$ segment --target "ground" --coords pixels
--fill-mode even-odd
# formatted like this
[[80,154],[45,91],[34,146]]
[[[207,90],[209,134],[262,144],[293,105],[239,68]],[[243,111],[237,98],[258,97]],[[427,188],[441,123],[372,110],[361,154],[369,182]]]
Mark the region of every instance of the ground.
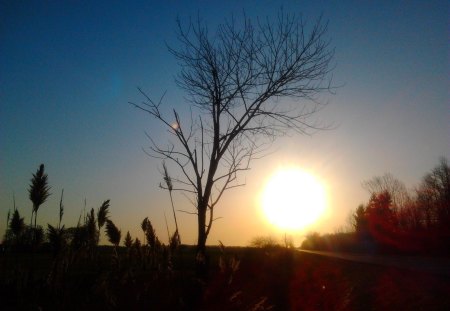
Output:
[[301,253],[293,249],[275,248],[268,249],[242,248],[209,248],[211,270],[208,279],[200,280],[195,277],[192,266],[194,249],[190,247],[182,247],[174,261],[172,269],[137,267],[127,262],[124,250],[120,252],[120,263],[111,260],[112,249],[103,249],[94,262],[87,261],[72,265],[61,278],[54,278],[49,272],[52,262],[52,255],[47,253],[27,254],[0,254],[0,269],[1,277],[0,298],[5,310],[35,310],[39,307],[45,310],[91,310],[95,309],[124,310],[344,310],[450,310],[450,279],[449,275],[364,263],[360,263],[308,253]]

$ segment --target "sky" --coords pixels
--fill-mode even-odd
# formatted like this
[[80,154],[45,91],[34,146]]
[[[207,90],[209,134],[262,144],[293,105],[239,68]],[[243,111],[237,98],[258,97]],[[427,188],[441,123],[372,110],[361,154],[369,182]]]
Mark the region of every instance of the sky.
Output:
[[[166,241],[165,213],[170,227],[174,228],[168,193],[157,187],[161,181],[161,161],[149,157],[142,151],[150,145],[145,131],[161,142],[167,139],[165,131],[155,120],[133,108],[128,102],[141,102],[138,86],[155,99],[167,91],[163,105],[168,108],[186,109],[185,93],[176,86],[174,79],[180,68],[166,45],[176,46],[176,18],[186,21],[199,15],[212,30],[229,16],[267,17],[273,18],[279,9],[301,15],[310,23],[322,15],[329,23],[327,36],[335,50],[333,81],[338,87],[335,94],[321,97],[330,104],[316,116],[321,121],[333,125],[333,129],[309,136],[294,134],[276,139],[268,156],[251,163],[251,170],[243,175],[246,186],[226,192],[215,212],[220,219],[216,221],[207,244],[248,245],[255,236],[281,237],[285,232],[270,225],[261,210],[260,196],[271,175],[281,168],[298,167],[312,174],[321,181],[327,194],[326,212],[312,226],[287,233],[298,243],[308,231],[333,232],[345,228],[349,214],[360,204],[368,201],[368,194],[361,186],[362,181],[390,172],[413,190],[424,174],[437,165],[441,156],[450,158],[450,129],[448,17],[448,1],[102,1],[1,1],[0,9],[0,235],[4,232],[8,210],[13,208],[13,194],[20,213],[29,223],[31,207],[27,191],[31,176],[42,162],[45,166],[52,194],[39,210],[38,225],[57,224],[60,193],[64,189],[64,225],[75,226],[83,210],[97,209],[106,198],[111,200],[111,218],[122,230],[142,239],[140,224],[144,217],[149,217],[162,241]],[[194,244],[196,240],[196,216],[178,213],[178,220],[183,243]],[[183,195],[174,193],[176,209],[193,210]]]

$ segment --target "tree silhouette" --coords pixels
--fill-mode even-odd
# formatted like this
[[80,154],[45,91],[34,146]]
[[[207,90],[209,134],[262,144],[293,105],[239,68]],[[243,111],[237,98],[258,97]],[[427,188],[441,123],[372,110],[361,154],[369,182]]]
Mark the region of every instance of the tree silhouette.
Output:
[[404,183],[399,180],[389,173],[387,173],[382,176],[376,176],[371,179],[362,182],[362,187],[370,193],[371,195],[386,192],[390,195],[394,209],[400,207],[406,203],[409,199],[409,197]]
[[441,158],[439,164],[429,173],[425,175],[420,186],[417,191],[419,203],[425,211],[427,225],[430,227],[436,227],[441,231],[446,231],[450,234],[450,166],[445,158]]
[[253,238],[251,242],[251,244],[253,247],[264,248],[272,248],[279,247],[280,245],[278,241],[274,238],[270,236],[258,236],[254,238]]
[[162,98],[157,103],[139,88],[146,101],[139,104],[131,103],[135,107],[149,114],[161,122],[176,141],[165,146],[159,144],[150,137],[152,143],[148,154],[157,158],[170,160],[179,170],[181,177],[173,180],[173,189],[193,195],[192,199],[197,217],[197,271],[204,271],[206,266],[205,245],[214,221],[214,209],[225,191],[245,184],[238,179],[238,174],[249,169],[250,162],[262,155],[267,144],[278,136],[294,131],[303,134],[323,128],[318,122],[312,121],[311,117],[323,107],[318,94],[332,89],[329,77],[333,52],[326,37],[327,24],[319,19],[310,27],[296,16],[281,11],[274,22],[267,18],[254,23],[245,16],[239,24],[234,19],[228,20],[218,26],[216,31],[212,36],[206,25],[199,20],[184,27],[178,20],[178,32],[179,48],[168,48],[182,66],[176,82],[187,94],[187,100],[192,106],[191,117],[184,120],[175,109],[172,117],[164,115],[161,109]]
[[366,209],[363,204],[360,204],[356,210],[353,216],[353,220],[354,228],[356,233],[360,239],[364,239],[367,237],[368,231],[368,222],[367,218]]
[[41,164],[39,168],[33,176],[31,180],[31,183],[29,187],[29,199],[33,202],[32,213],[32,218],[34,214],[34,228],[36,228],[37,214],[39,208],[47,199],[50,195],[50,188],[48,184],[48,175],[44,173],[44,164]]
[[365,210],[368,224],[368,228],[371,236],[380,246],[391,246],[395,243],[393,235],[395,232],[395,215],[392,209],[392,200],[388,191],[376,194],[373,194]]

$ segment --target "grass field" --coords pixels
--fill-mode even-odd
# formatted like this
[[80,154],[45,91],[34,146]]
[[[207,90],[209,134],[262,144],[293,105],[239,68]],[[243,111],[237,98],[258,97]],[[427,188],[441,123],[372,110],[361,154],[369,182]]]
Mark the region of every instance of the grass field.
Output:
[[318,255],[301,253],[294,250],[280,248],[266,249],[229,247],[224,250],[217,247],[209,247],[211,271],[207,280],[200,280],[195,277],[193,266],[195,250],[191,247],[182,246],[173,260],[173,269],[138,266],[128,261],[125,249],[119,249],[119,262],[112,260],[113,249],[109,247],[100,248],[95,258],[69,264],[63,272],[58,272],[61,267],[55,268],[51,254],[46,252],[36,253],[4,254],[0,256],[1,295],[1,310],[81,310],[274,310],[450,310],[450,281],[449,277],[354,262],[322,257]]

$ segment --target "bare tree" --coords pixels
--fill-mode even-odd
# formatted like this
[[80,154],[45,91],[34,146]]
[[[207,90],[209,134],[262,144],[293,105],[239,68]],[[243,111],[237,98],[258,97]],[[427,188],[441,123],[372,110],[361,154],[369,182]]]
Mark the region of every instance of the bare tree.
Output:
[[332,90],[330,73],[334,52],[326,38],[327,24],[320,18],[312,25],[304,23],[298,16],[287,14],[281,11],[274,21],[268,18],[254,22],[245,17],[238,22],[232,18],[219,25],[212,36],[206,25],[199,19],[186,25],[178,21],[178,35],[179,47],[169,49],[179,62],[181,70],[175,81],[187,94],[186,98],[191,107],[191,116],[185,119],[174,109],[172,116],[166,116],[161,108],[163,97],[158,101],[154,101],[143,91],[139,89],[145,99],[142,103],[132,105],[156,118],[164,125],[175,142],[171,141],[166,145],[161,145],[149,136],[152,144],[148,152],[151,156],[172,162],[179,169],[180,177],[173,179],[173,190],[191,194],[198,222],[197,259],[198,268],[205,264],[205,244],[213,224],[215,207],[226,190],[243,185],[238,178],[239,173],[248,170],[251,160],[258,158],[269,141],[292,130],[302,134],[325,128],[311,118],[326,105],[318,97],[323,92]]
[[376,176],[371,179],[362,182],[362,187],[370,193],[371,195],[378,194],[385,192],[388,192],[392,199],[393,204],[395,209],[401,208],[404,205],[409,201],[409,197],[408,192],[403,182],[399,180],[389,173],[387,173],[382,176]]
[[441,229],[449,231],[450,219],[450,167],[446,158],[441,158],[438,165],[429,173],[426,174],[417,190],[417,201],[425,216],[425,221],[428,228],[436,225]]

